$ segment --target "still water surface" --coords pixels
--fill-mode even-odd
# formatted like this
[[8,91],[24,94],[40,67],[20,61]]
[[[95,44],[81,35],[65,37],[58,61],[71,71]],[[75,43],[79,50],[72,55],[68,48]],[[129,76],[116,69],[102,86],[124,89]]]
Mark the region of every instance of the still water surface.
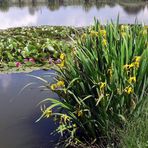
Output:
[[111,20],[116,21],[118,14],[120,15],[120,23],[130,23],[130,24],[134,23],[136,18],[141,22],[148,24],[148,1],[144,0],[146,1],[131,2],[124,0],[120,0],[116,2],[112,0],[107,0],[104,2],[97,0],[99,1],[85,0],[50,0],[46,1],[32,0],[34,1],[28,0],[25,4],[25,2],[26,1],[18,3],[14,1],[20,1],[18,0],[13,0],[14,2],[9,1],[11,2],[6,3],[6,4],[2,2],[4,0],[0,0],[0,29],[3,29],[11,27],[26,26],[54,25],[75,26],[86,26],[92,24],[94,17],[98,18],[102,23],[106,23],[106,22]]
[[[44,119],[37,123],[34,122],[39,118],[40,114],[41,116],[40,107],[35,106],[40,102],[40,101],[48,97],[52,97],[57,98],[57,95],[52,93],[51,91],[42,91],[38,87],[42,85],[43,85],[40,81],[32,77],[28,76],[24,73],[21,73],[17,74],[4,74],[6,75],[1,74],[0,77],[0,148],[47,148],[51,147],[50,148],[54,147],[53,141],[57,139],[57,137],[51,136],[50,137],[50,133],[55,127],[54,123],[50,120],[44,120]],[[29,73],[38,76],[44,76],[42,75],[48,72],[43,71],[36,71],[31,73]],[[34,82],[37,84],[32,85],[25,89],[19,94],[18,94],[23,87],[30,82]],[[49,81],[51,81],[50,78]]]

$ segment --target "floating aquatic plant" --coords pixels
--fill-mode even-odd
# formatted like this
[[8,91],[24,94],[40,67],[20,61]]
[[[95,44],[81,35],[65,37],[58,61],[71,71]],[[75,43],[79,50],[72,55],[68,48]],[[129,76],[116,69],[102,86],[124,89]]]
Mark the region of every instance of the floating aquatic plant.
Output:
[[60,58],[61,51],[67,52],[70,46],[71,46],[69,38],[72,36],[74,37],[76,32],[75,32],[73,28],[65,27],[46,27],[42,26],[44,27],[18,28],[11,29],[5,30],[1,30],[0,33],[0,62],[5,64],[9,67],[21,67],[17,65],[14,63],[18,62],[22,65],[27,67],[30,66],[46,65],[51,63],[51,59],[52,59],[52,63],[57,62]]

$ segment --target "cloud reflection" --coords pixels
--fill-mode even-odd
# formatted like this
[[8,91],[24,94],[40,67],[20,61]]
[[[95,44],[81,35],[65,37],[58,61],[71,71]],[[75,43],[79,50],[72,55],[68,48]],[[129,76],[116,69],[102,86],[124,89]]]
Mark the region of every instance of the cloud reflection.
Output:
[[37,23],[37,19],[38,21],[37,15],[31,15],[28,11],[28,9],[24,8],[26,9],[14,8],[16,7],[9,9],[9,11],[4,13],[2,12],[0,12],[0,29],[4,29],[12,27],[16,27],[25,26],[36,25]]
[[8,74],[10,75],[4,74],[6,75],[1,74],[0,77],[0,88],[2,89],[1,92],[7,92],[8,88],[10,85],[12,81],[12,75]]
[[139,22],[144,22],[148,25],[148,9],[147,5],[143,6],[142,7],[142,8],[135,12],[135,7],[130,9],[130,13],[126,10],[124,5],[124,7],[118,4],[110,6],[111,5],[106,5],[100,6],[98,9],[98,5],[90,7],[89,6],[89,11],[86,11],[82,5],[72,6],[74,5],[68,6],[61,6],[54,10],[50,9],[45,5],[38,7],[32,7],[26,6],[22,8],[16,7],[10,7],[8,11],[6,12],[0,12],[0,29],[3,29],[11,27],[30,26],[50,25],[65,26],[87,26],[93,23],[94,17],[98,18],[102,23],[106,23],[106,22],[111,20],[116,21],[119,13],[120,17],[120,23],[125,23],[132,24],[134,23],[136,18],[138,18]]

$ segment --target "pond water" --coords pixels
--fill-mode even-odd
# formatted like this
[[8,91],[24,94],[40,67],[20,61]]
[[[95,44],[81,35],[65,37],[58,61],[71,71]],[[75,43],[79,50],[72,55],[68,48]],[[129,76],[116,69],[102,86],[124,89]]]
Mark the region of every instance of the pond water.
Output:
[[146,0],[129,0],[131,1],[125,0],[118,0],[118,2],[115,1],[117,0],[105,0],[105,2],[104,2],[100,0],[99,1],[95,0],[8,0],[0,0],[0,29],[3,29],[11,27],[26,26],[54,25],[75,26],[86,26],[92,24],[94,17],[98,18],[102,23],[106,23],[106,22],[111,20],[116,21],[117,19],[118,13],[120,17],[120,23],[130,23],[130,24],[134,23],[136,18],[141,22],[148,24],[148,1]]
[[[50,136],[50,133],[55,127],[54,123],[50,120],[44,119],[37,123],[34,122],[41,116],[40,107],[36,105],[42,100],[48,97],[52,97],[57,98],[57,95],[52,93],[51,91],[43,91],[37,87],[43,85],[40,81],[32,77],[28,76],[24,73],[20,73],[18,74],[1,74],[0,77],[0,148],[49,148],[50,144],[50,148],[54,147],[55,140],[57,139],[57,136]],[[36,71],[31,73],[29,73],[38,76],[40,76],[46,73],[48,73],[44,71]],[[31,82],[37,83],[31,85],[26,88],[21,92],[20,91],[25,85],[30,83]],[[51,79],[47,80],[51,81]]]

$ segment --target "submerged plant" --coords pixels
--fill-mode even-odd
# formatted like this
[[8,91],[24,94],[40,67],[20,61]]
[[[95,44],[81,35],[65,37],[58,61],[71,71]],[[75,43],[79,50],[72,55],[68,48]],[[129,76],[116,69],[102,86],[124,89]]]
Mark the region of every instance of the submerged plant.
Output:
[[[141,25],[122,25],[109,23],[105,26],[101,26],[97,20],[94,25],[87,29],[81,37],[77,39],[77,43],[75,45],[75,49],[71,54],[64,56],[60,56],[64,63],[62,67],[57,65],[56,69],[57,75],[57,83],[51,85],[51,90],[57,92],[61,98],[60,100],[49,98],[43,101],[42,103],[47,101],[51,102],[51,106],[47,107],[47,111],[56,108],[56,112],[52,112],[52,117],[56,118],[59,125],[56,131],[65,137],[65,143],[68,145],[75,145],[85,143],[97,144],[105,146],[112,143],[116,144],[118,141],[117,129],[123,127],[134,114],[140,113],[141,108],[144,101],[147,97],[148,89],[148,63],[147,59],[148,55],[148,38],[147,29],[145,34],[141,34],[145,29],[145,27]],[[59,82],[60,87],[57,86]]]

